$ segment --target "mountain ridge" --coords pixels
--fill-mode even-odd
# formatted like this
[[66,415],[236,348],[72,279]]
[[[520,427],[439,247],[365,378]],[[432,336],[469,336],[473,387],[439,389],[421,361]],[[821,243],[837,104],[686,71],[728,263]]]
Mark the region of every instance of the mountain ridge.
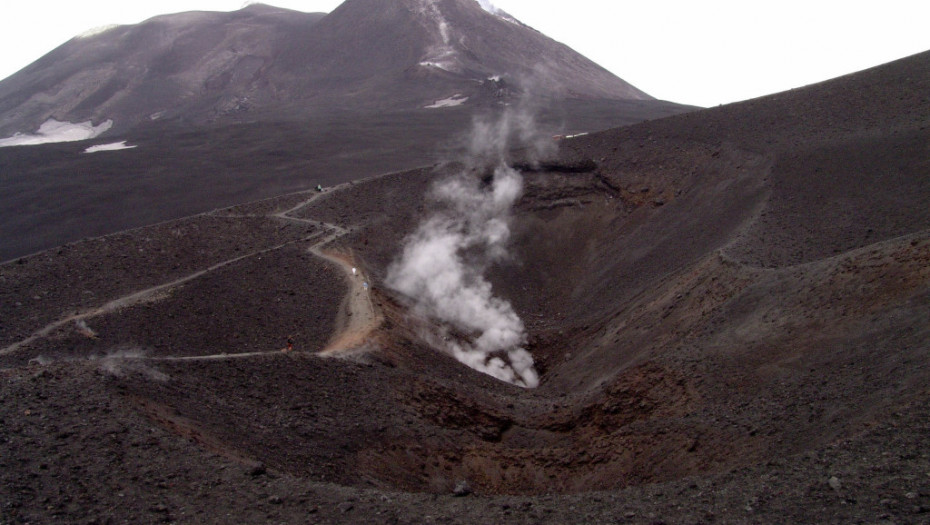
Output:
[[173,118],[196,124],[220,120],[303,118],[335,108],[347,110],[413,110],[453,95],[482,99],[481,83],[508,76],[512,90],[526,78],[543,75],[545,80],[532,87],[541,95],[557,98],[587,98],[651,100],[647,95],[573,51],[538,32],[485,11],[473,0],[406,0],[399,2],[346,1],[329,14],[303,13],[266,6],[250,6],[232,13],[194,12],[157,16],[136,25],[118,26],[93,35],[74,38],[0,83],[0,134],[31,133],[49,118],[69,122],[113,120],[115,134],[154,119]]
[[[554,141],[557,149],[537,165],[511,151],[509,167],[522,173],[522,190],[509,215],[508,253],[487,266],[488,286],[522,318],[540,385],[529,391],[480,373],[455,360],[452,344],[473,335],[429,316],[387,281],[393,263],[422,224],[438,223],[432,183],[463,176],[480,188],[489,180],[482,165],[447,163],[292,193],[67,245],[0,264],[0,418],[9,432],[0,441],[0,486],[12,521],[425,523],[925,523],[930,506],[930,210],[930,89],[929,52],[811,86],[748,101]],[[185,135],[160,133],[129,135],[140,147],[114,154],[104,180],[133,165],[161,164],[167,171],[225,172],[267,185],[277,169],[326,176],[334,169],[310,169],[306,157],[349,154],[367,141],[308,149],[300,125],[271,123],[195,129]],[[49,188],[106,164],[74,157],[81,145],[55,144],[0,153],[25,165],[60,163]],[[318,354],[343,333],[352,301],[363,297],[384,317],[363,343],[336,359]],[[352,123],[340,140],[383,129],[395,137],[397,112],[379,120]],[[409,136],[390,145],[393,156],[424,147]],[[149,193],[167,192],[166,173],[132,173],[162,183]],[[460,105],[432,115],[471,121]],[[247,149],[241,157],[220,157],[220,150]],[[425,127],[429,120],[410,120],[405,128]],[[173,164],[191,157],[205,165]],[[145,212],[147,193],[133,211]]]
[[[458,139],[474,118],[486,118],[525,98],[536,98],[540,126],[550,135],[592,131],[688,111],[695,108],[646,98],[628,84],[564,46],[519,23],[488,13],[471,0],[382,2],[348,0],[331,14],[295,12],[257,4],[232,13],[196,12],[158,16],[136,25],[120,26],[64,44],[0,84],[0,138],[0,161],[0,261],[68,242],[322,184],[331,185],[380,173],[430,165],[442,152],[462,147]],[[137,148],[104,155],[83,155],[83,141],[47,145],[62,138],[35,133],[41,128],[64,129],[93,146],[126,141]],[[74,192],[52,191],[63,179],[69,181]],[[451,60],[448,71],[439,67],[444,57]],[[549,66],[534,69],[541,55]]]

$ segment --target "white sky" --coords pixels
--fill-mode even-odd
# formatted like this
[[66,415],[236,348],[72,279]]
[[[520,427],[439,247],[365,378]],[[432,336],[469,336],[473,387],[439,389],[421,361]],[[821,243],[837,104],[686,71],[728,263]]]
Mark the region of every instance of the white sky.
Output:
[[[662,99],[705,106],[742,100],[806,85],[930,49],[930,0],[781,0],[777,2],[743,0],[492,0],[493,4],[554,39],[563,42],[649,94]],[[0,78],[7,77],[77,34],[102,25],[136,23],[155,15],[199,9],[225,11],[241,9],[244,0],[86,0],[73,2],[58,0],[2,0],[0,11]],[[342,0],[266,0],[270,4],[309,12],[332,11]]]

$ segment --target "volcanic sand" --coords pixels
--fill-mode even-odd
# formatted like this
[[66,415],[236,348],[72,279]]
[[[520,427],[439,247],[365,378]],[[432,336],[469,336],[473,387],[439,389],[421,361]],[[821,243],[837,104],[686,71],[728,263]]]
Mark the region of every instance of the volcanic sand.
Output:
[[[322,238],[339,234],[328,254],[364,264],[367,278],[380,283],[404,238],[429,211],[425,191],[441,169],[386,175],[314,197],[291,195],[66,246],[0,266],[0,339],[5,346],[27,339],[51,323],[250,253],[254,254],[163,291],[157,298],[84,319],[99,336],[92,340],[67,322],[0,357],[2,521],[229,522],[318,522],[584,523],[925,523],[930,507],[930,351],[930,217],[927,180],[929,54],[811,88],[562,142],[559,158],[537,170],[527,166],[525,193],[514,210],[513,260],[491,267],[487,277],[525,320],[542,385],[529,392],[473,372],[427,344],[401,298],[377,286],[371,295],[385,321],[377,330],[378,349],[361,360],[316,358],[331,343],[346,295],[347,269],[307,251]],[[231,349],[246,354],[279,347],[290,333],[299,352],[271,352],[239,359],[95,361],[92,357],[132,343],[155,357],[213,356]],[[478,496],[458,499],[451,494],[465,480]]]

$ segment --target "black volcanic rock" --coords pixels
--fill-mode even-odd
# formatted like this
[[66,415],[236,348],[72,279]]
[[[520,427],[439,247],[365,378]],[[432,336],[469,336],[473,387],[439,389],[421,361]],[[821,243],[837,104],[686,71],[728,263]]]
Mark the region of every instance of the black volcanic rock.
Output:
[[72,122],[113,120],[115,130],[125,130],[141,122],[159,119],[181,119],[190,125],[229,117],[254,119],[298,118],[336,109],[412,110],[454,95],[476,99],[487,98],[487,85],[502,77],[514,84],[525,84],[537,95],[560,98],[589,98],[623,100],[648,100],[652,98],[567,47],[510,18],[489,14],[473,0],[348,0],[329,15],[301,13],[257,4],[233,13],[191,12],[156,17],[137,25],[116,27],[93,35],[76,37],[0,84],[0,136],[33,132],[49,118]]
[[[429,183],[457,168],[450,165],[380,176],[320,192],[308,191],[76,243],[0,265],[0,522],[474,523],[926,523],[930,501],[930,227],[927,145],[930,141],[930,52],[788,93],[561,141],[557,157],[524,172],[524,190],[514,209],[510,254],[488,268],[496,296],[509,300],[524,323],[542,383],[528,391],[472,371],[442,351],[438,328],[383,282],[406,237],[430,214]],[[341,332],[352,279],[335,261],[356,263],[371,284],[369,299],[385,317],[359,350],[340,359],[313,353]],[[227,127],[172,138],[188,147],[214,141],[256,152],[293,134],[285,133],[255,147],[256,129]],[[153,164],[166,146],[152,141],[137,153]],[[69,149],[10,149],[55,154],[66,160]],[[469,497],[453,497],[463,479],[473,491]]]

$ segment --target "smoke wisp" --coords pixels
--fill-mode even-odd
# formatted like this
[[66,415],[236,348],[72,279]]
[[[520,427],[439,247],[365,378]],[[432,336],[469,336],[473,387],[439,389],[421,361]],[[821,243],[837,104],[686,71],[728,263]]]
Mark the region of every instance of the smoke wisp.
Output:
[[113,349],[103,356],[99,358],[99,366],[102,371],[108,374],[118,377],[122,377],[129,374],[139,374],[156,381],[164,382],[170,379],[168,375],[153,367],[145,362],[146,353],[140,349],[132,347],[122,347]]
[[466,336],[436,338],[456,359],[470,367],[504,381],[528,388],[537,387],[539,380],[531,354],[524,348],[527,338],[524,324],[509,302],[494,295],[491,283],[484,277],[489,265],[507,258],[512,206],[523,191],[522,175],[507,165],[507,153],[512,144],[541,145],[533,117],[525,110],[508,108],[499,119],[476,121],[468,138],[468,153],[463,170],[436,183],[428,194],[437,209],[406,239],[402,254],[389,268],[385,284],[413,299],[416,312],[446,325]]

